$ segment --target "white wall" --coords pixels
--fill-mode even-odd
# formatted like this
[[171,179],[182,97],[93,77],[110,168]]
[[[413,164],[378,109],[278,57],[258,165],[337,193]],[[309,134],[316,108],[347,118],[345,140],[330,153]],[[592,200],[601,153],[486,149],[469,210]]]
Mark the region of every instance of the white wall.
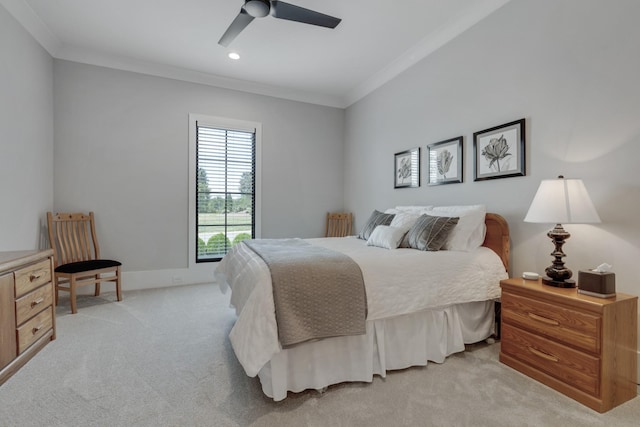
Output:
[[[523,223],[523,219],[540,181],[560,175],[583,179],[603,222],[595,225],[569,225],[565,227],[572,235],[565,245],[567,266],[576,272],[606,261],[614,266],[617,291],[640,295],[639,267],[640,253],[640,180],[637,175],[640,155],[640,57],[638,50],[640,3],[634,0],[599,1],[595,0],[513,0],[492,15],[381,88],[347,109],[345,136],[346,146],[345,197],[347,208],[355,213],[357,229],[374,208],[382,209],[398,204],[460,204],[485,203],[490,211],[502,214],[510,223],[512,242],[512,274],[517,275],[525,271],[542,272],[551,262],[552,245],[545,232],[553,225]],[[418,189],[393,189],[392,162],[394,152],[465,135],[465,183],[429,187],[425,183]],[[473,132],[518,119],[527,118],[527,176],[478,182],[473,181]],[[426,168],[423,160],[423,179]]]
[[52,58],[47,53],[1,5],[0,8],[0,128],[0,251],[27,250],[37,249],[45,244],[41,239],[40,229],[46,211],[51,209],[53,202],[53,80]]
[[56,211],[78,210],[95,212],[103,256],[114,257],[122,261],[125,274],[125,289],[212,280],[212,263],[204,276],[188,271],[188,114],[194,113],[262,123],[262,237],[318,237],[323,234],[326,211],[343,209],[343,146],[344,110],[273,98],[60,60],[54,60],[55,149],[54,154],[54,206]]

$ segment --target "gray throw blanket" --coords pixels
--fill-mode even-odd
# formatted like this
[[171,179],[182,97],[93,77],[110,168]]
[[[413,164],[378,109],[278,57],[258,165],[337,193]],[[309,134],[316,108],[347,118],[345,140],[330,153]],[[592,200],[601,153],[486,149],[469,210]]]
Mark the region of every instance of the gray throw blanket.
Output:
[[338,336],[365,334],[366,306],[366,295],[362,273],[358,265],[347,255],[325,248],[313,245],[299,239],[262,239],[243,241],[261,257],[270,268],[279,338],[282,347],[286,348],[310,340]]

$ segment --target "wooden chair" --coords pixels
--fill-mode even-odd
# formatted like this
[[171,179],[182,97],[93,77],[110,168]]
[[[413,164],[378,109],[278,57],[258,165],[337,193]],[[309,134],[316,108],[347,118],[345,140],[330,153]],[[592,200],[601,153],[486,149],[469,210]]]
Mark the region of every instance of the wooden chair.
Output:
[[350,236],[352,231],[352,213],[327,213],[326,226],[326,237],[341,237]]
[[95,230],[94,213],[58,213],[54,215],[48,211],[47,217],[49,240],[54,253],[54,264],[55,305],[58,304],[58,290],[69,291],[71,310],[73,314],[77,313],[76,298],[76,287],[91,284],[95,284],[95,296],[99,296],[101,282],[115,282],[117,300],[122,301],[121,284],[121,263],[115,260],[101,259]]

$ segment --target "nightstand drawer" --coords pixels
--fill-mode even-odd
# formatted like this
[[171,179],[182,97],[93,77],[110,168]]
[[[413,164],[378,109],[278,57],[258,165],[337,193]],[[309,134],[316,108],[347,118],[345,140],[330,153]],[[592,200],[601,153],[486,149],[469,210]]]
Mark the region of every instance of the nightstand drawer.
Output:
[[16,298],[17,298],[46,283],[51,281],[51,271],[49,258],[45,260],[37,263],[15,271],[15,286]]
[[52,283],[47,283],[47,284],[16,300],[16,322],[18,326],[44,309],[52,304]]
[[501,351],[505,354],[521,361],[540,371],[559,379],[569,385],[585,392],[592,396],[598,397],[600,393],[600,359],[535,335],[505,323],[502,328],[502,336]]
[[33,343],[41,337],[45,335],[46,332],[52,329],[53,325],[53,315],[52,308],[50,307],[45,310],[21,326],[17,328],[18,344],[18,353],[20,354],[25,350]]
[[600,355],[601,331],[601,321],[600,317],[525,297],[503,292],[502,297],[502,322],[510,323],[557,340],[568,345],[591,352],[596,355]]

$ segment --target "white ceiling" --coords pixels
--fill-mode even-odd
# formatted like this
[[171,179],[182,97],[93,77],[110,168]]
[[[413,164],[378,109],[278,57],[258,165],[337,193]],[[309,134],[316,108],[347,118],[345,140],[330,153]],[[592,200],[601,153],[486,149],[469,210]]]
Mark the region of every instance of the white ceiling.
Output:
[[[510,0],[288,0],[292,4],[342,18],[335,30],[268,17],[256,19],[226,48],[216,43],[240,10],[244,0],[0,0],[1,4],[56,58],[173,78],[337,107],[346,107],[364,96],[490,14]],[[227,55],[232,50],[242,55],[239,61],[230,60]]]

